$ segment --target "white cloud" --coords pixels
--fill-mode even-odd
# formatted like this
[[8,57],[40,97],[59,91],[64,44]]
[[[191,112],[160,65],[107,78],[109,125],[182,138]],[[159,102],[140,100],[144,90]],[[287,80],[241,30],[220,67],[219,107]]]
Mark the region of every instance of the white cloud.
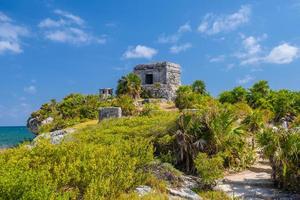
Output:
[[183,25],[179,27],[177,32],[179,33],[190,32],[192,31],[192,29],[188,21],[187,23],[186,23]]
[[27,28],[23,26],[17,24],[13,22],[13,20],[4,14],[5,13],[0,12],[0,54],[7,52],[17,53],[21,53],[22,52],[21,43],[21,38],[29,35],[29,32]]
[[68,12],[57,9],[53,11],[55,12],[54,13],[66,18],[72,20],[70,21],[79,25],[83,25],[85,23],[83,19],[82,19],[78,16],[72,14]]
[[183,33],[187,32],[191,32],[192,30],[190,25],[188,21],[187,23],[186,23],[182,25],[178,28],[177,32],[171,35],[161,34],[163,35],[159,36],[158,41],[160,43],[164,43],[162,44],[169,43],[174,43],[178,42],[180,38],[181,38]]
[[250,65],[263,63],[278,64],[288,64],[292,62],[299,57],[299,47],[291,45],[287,43],[284,43],[277,46],[271,49],[269,52],[263,49],[259,42],[265,38],[265,36],[260,37],[256,38],[252,36],[248,36],[250,37],[245,37],[242,42],[242,45],[244,50],[241,54],[240,52],[234,55],[241,60],[240,64],[243,65]]
[[28,93],[29,94],[36,94],[37,90],[35,86],[33,85],[31,85],[27,87],[24,87],[24,92]]
[[270,53],[266,56],[264,60],[268,63],[281,64],[287,64],[293,62],[299,55],[299,48],[295,46],[289,45],[288,43],[284,43],[282,44],[277,46],[272,49]]
[[57,16],[57,19],[46,18],[40,22],[38,26],[43,30],[45,38],[55,42],[75,44],[77,45],[84,44],[95,43],[104,44],[106,41],[106,36],[101,36],[97,37],[90,33],[85,26],[85,21],[80,17],[65,11],[59,10],[54,10],[54,12]]
[[255,64],[259,62],[261,59],[262,48],[259,42],[265,38],[264,36],[260,37],[256,37],[252,36],[246,37],[242,35],[242,42],[243,52],[237,53],[236,56],[237,57],[240,59],[241,59],[241,65]]
[[209,35],[217,34],[221,32],[227,32],[235,30],[237,28],[242,25],[246,23],[250,20],[251,11],[251,7],[248,5],[243,5],[238,11],[229,15],[220,15],[218,16],[210,13],[205,16],[201,23],[198,27],[198,31]]
[[178,45],[174,45],[170,47],[170,52],[175,54],[185,51],[193,46],[189,43],[185,43],[185,44]]
[[143,58],[150,59],[155,55],[156,55],[158,51],[156,49],[149,47],[141,45],[137,45],[136,47],[129,47],[125,53],[124,52],[123,57],[127,59],[136,58]]
[[219,62],[223,62],[225,59],[225,55],[221,55],[214,57],[210,58],[209,62],[214,63]]
[[250,82],[254,80],[256,78],[250,75],[246,75],[246,76],[242,78],[237,80],[237,83],[242,85]]

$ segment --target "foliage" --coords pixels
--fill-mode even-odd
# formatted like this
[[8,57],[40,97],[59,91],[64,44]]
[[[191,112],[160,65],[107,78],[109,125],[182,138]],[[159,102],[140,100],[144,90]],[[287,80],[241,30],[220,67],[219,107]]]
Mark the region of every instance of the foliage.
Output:
[[194,81],[191,87],[192,87],[193,92],[203,95],[206,95],[207,93],[206,86],[204,82],[205,81],[199,80],[195,80],[197,81]]
[[248,104],[252,108],[266,111],[269,110],[269,114],[272,112],[274,115],[272,119],[275,123],[279,123],[281,119],[288,117],[292,117],[296,116],[300,114],[300,92],[295,92],[288,90],[277,90],[279,91],[271,90],[267,81],[259,81],[247,90],[241,86],[237,87],[230,91],[225,91],[219,95],[219,101],[222,103],[226,103],[235,104],[240,102],[244,102]]
[[239,123],[232,109],[215,101],[209,101],[209,103],[204,104],[204,107],[200,108],[198,112],[189,112],[183,113],[177,122],[178,124],[178,129],[175,134],[175,139],[174,154],[176,157],[176,166],[185,171],[190,172],[194,172],[194,160],[199,152],[205,153],[209,156],[218,155],[216,154],[222,155],[224,162],[224,167],[239,168],[245,168],[253,162],[251,146],[245,141],[246,133],[243,128]]
[[209,185],[214,184],[215,180],[223,177],[223,161],[221,157],[219,156],[208,158],[207,154],[205,153],[199,153],[196,158],[194,162],[198,173],[200,176],[204,184],[208,184]]
[[219,97],[219,101],[222,103],[229,103],[234,104],[240,102],[245,102],[247,97],[247,90],[240,86],[239,87],[235,87],[232,91],[226,91],[220,94]]
[[119,98],[114,99],[112,103],[113,106],[121,107],[122,111],[122,115],[127,116],[133,115],[137,113],[137,109],[134,103],[134,101],[130,96],[126,95],[121,95],[117,97]]
[[232,198],[225,193],[226,192],[220,191],[209,190],[207,191],[202,191],[198,192],[199,196],[201,196],[203,200],[237,200],[240,198],[234,198],[234,197]]
[[180,86],[176,92],[176,96],[175,103],[176,107],[181,110],[186,109],[192,109],[197,107],[197,105],[201,104],[201,103],[205,97],[199,93],[193,92],[193,90],[191,86]]
[[39,133],[52,131],[62,129],[84,121],[91,119],[97,119],[98,113],[98,108],[102,106],[109,106],[111,102],[107,101],[99,101],[99,96],[97,95],[70,94],[64,98],[59,103],[55,100],[51,100],[49,103],[43,104],[39,110],[31,114],[31,118],[35,118],[41,122],[51,116],[55,120],[50,124],[42,125],[40,128]]
[[273,131],[272,129],[267,129],[258,135],[258,141],[263,149],[265,157],[266,156],[269,158],[271,163],[273,172],[272,176],[279,186],[290,190],[294,190],[299,192],[300,178],[299,164],[300,162],[300,129],[288,130],[288,131],[281,129],[277,131]]
[[159,111],[160,109],[160,108],[157,104],[153,103],[147,103],[143,105],[143,109],[142,110],[141,115],[149,115],[154,111]]
[[137,117],[106,120],[97,125],[87,127],[72,135],[72,137],[59,145],[51,145],[48,141],[40,140],[36,146],[30,148],[25,145],[5,151],[0,154],[0,199],[113,199],[119,199],[119,196],[125,193],[132,192],[137,185],[151,183],[159,188],[164,188],[161,184],[153,180],[149,181],[149,175],[144,170],[149,163],[153,160],[153,147],[152,143],[156,137],[160,137],[168,132],[169,128],[172,127],[177,116],[172,113],[161,112],[155,115]]
[[141,89],[141,80],[138,75],[137,75],[133,73],[129,73],[128,75],[122,77],[118,82],[117,91],[116,91],[118,96],[121,95],[127,95],[135,99],[140,97]]

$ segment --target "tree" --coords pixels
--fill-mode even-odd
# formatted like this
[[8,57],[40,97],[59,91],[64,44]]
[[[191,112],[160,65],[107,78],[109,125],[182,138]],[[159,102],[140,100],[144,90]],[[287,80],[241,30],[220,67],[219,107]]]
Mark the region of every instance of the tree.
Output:
[[236,87],[231,91],[226,91],[220,94],[219,99],[220,102],[223,103],[229,103],[234,104],[239,102],[243,102],[246,101],[247,94],[247,90],[241,86],[237,87]]
[[250,92],[247,99],[248,99],[248,102],[252,108],[267,108],[270,106],[268,101],[267,100],[268,97],[271,91],[267,81],[263,80],[261,80],[254,84],[249,90]]
[[133,73],[129,73],[128,75],[124,76],[118,81],[117,92],[116,92],[118,96],[123,95],[127,95],[135,99],[139,98],[140,97],[141,89],[141,80],[139,76]]
[[193,92],[198,93],[202,95],[206,95],[207,93],[206,89],[206,85],[205,85],[204,81],[200,80],[196,80],[192,85],[192,88]]

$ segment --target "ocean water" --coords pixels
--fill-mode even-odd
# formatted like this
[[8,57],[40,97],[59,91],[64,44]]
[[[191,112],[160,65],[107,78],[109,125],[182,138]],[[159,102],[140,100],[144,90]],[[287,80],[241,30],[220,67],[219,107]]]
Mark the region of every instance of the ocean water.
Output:
[[0,148],[5,148],[15,146],[19,144],[24,141],[32,140],[33,139],[35,135],[28,130],[25,126],[4,127],[2,127],[0,126]]

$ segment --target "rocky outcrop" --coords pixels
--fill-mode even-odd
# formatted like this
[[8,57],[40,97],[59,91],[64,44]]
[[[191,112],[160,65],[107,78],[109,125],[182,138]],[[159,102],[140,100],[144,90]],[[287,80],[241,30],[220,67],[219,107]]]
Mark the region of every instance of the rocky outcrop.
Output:
[[27,121],[27,127],[32,133],[37,134],[40,126],[41,124],[41,122],[36,118],[32,118],[30,117]]
[[75,129],[69,128],[70,129],[59,130],[48,133],[44,133],[37,136],[33,141],[33,146],[36,145],[36,144],[39,140],[43,138],[46,139],[50,139],[48,140],[52,143],[50,144],[57,144],[61,143],[61,142],[66,136],[75,131]]
[[40,127],[41,126],[45,125],[50,124],[54,121],[54,118],[50,117],[47,118],[43,120],[41,120],[35,117],[30,117],[27,121],[27,128],[33,133],[37,135]]

